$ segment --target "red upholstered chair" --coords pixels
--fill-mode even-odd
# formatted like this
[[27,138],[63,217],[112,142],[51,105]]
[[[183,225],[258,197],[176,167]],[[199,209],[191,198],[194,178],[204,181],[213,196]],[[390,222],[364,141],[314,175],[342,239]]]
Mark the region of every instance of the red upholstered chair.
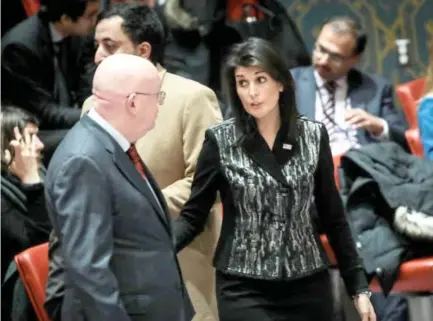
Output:
[[[393,287],[391,292],[399,292],[407,294],[416,294],[422,292],[429,292],[433,293],[433,257],[426,258],[416,259],[404,263],[401,265],[398,278]],[[406,137],[408,140],[412,153],[418,156],[423,156],[423,151],[419,135],[419,130],[415,128],[406,131]],[[332,265],[337,267],[337,261],[326,235],[321,235],[321,240],[325,250]],[[414,307],[419,305],[418,299],[422,300],[424,296],[413,296],[411,299],[411,321],[419,320],[422,312],[417,311]],[[337,186],[338,188],[339,186],[338,174],[337,169],[341,162],[341,155],[339,156],[334,156],[335,177]],[[370,287],[373,292],[382,292],[381,287],[376,278],[372,280]]]
[[339,183],[338,173],[338,169],[340,165],[341,161],[341,157],[344,155],[335,155],[333,156],[334,170],[334,177],[336,185],[338,189],[340,188]]
[[425,78],[421,78],[405,83],[401,84],[396,87],[396,94],[400,101],[408,122],[410,128],[418,128],[417,115],[417,110],[419,101],[422,96],[425,84]]
[[[433,293],[433,257],[423,258],[415,259],[405,262],[401,265],[398,277],[391,291],[395,293],[403,293],[409,295],[412,304],[410,306],[411,321],[421,320],[420,316],[422,312],[425,316],[425,311],[420,312],[411,307],[418,306],[420,305],[418,301],[423,300],[425,296],[418,296],[417,293]],[[327,238],[325,235],[321,235],[321,240],[325,250],[332,264],[336,267],[337,263],[336,258]],[[370,289],[374,292],[382,292],[381,286],[376,278],[370,283]],[[430,317],[433,316],[433,311],[431,314],[427,313]]]
[[[244,16],[244,11],[243,13],[244,6],[249,5],[258,5],[260,1],[256,0],[228,0],[227,3],[227,19],[230,21],[238,21],[243,20]],[[257,19],[263,19],[264,15],[261,11],[257,12],[253,11],[253,12],[256,16]]]
[[407,141],[412,154],[419,157],[423,157],[424,153],[420,135],[420,133],[418,128],[414,128],[407,130],[405,133],[406,139]]
[[25,11],[28,17],[32,16],[38,12],[40,7],[40,0],[22,0],[22,4]]
[[[407,293],[414,292],[433,292],[433,257],[426,258],[416,259],[405,262],[401,266],[399,276],[391,292],[403,292]],[[321,239],[325,250],[332,264],[337,266],[336,258],[326,236],[322,234]],[[370,286],[373,291],[381,291],[381,287],[376,279],[371,282]]]
[[45,294],[45,287],[48,276],[48,242],[40,245],[32,247],[15,256],[15,262],[19,273],[28,295],[39,321],[50,321],[50,320],[44,308]]

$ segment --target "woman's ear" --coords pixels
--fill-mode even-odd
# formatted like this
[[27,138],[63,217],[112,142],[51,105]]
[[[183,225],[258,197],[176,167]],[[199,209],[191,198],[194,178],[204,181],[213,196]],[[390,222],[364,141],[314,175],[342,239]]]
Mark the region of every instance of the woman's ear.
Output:
[[281,82],[277,80],[276,81],[276,82],[278,90],[280,93],[284,91],[284,84]]
[[152,51],[152,48],[149,42],[142,42],[142,43],[138,45],[137,49],[138,53],[137,51],[138,56],[151,60],[150,59]]

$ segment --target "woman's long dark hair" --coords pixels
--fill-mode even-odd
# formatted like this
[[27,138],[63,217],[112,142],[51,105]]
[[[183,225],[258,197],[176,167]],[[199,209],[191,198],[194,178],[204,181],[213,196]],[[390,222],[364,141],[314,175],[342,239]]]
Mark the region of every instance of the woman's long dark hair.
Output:
[[255,66],[259,67],[266,72],[276,81],[282,84],[284,88],[280,95],[279,104],[282,125],[284,122],[289,128],[288,134],[294,141],[296,134],[296,123],[298,115],[296,104],[295,91],[295,85],[289,69],[282,57],[269,41],[258,38],[252,37],[239,44],[234,45],[229,54],[223,67],[222,76],[222,87],[224,96],[234,114],[237,125],[242,132],[246,135],[254,134],[256,127],[256,121],[245,110],[236,91],[235,70],[238,67],[246,67]]
[[[7,171],[9,166],[12,162],[14,157],[14,150],[10,147],[10,143],[15,137],[14,132],[14,128],[17,127],[22,132],[26,125],[33,124],[39,127],[39,122],[37,118],[31,114],[22,109],[12,106],[2,106],[1,111],[1,169],[2,173]],[[12,156],[10,160],[6,160],[5,155],[5,150],[9,150],[10,154]]]

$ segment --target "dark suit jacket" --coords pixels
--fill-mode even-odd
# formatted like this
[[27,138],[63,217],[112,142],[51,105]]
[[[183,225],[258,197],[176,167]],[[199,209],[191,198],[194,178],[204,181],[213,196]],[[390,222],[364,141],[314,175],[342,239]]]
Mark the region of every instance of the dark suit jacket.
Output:
[[[23,108],[38,116],[41,122],[40,127],[43,130],[69,129],[77,122],[80,116],[80,109],[60,105],[54,96],[55,77],[54,72],[54,50],[48,24],[41,20],[39,16],[35,15],[25,20],[10,30],[2,39],[1,75],[2,79],[1,85],[3,102],[13,104]],[[85,39],[80,37],[70,37],[68,51],[68,67],[65,73],[66,82],[74,102],[80,106],[91,93],[91,79],[84,72],[84,64],[82,60],[84,46],[82,44]]]
[[167,208],[159,189],[146,168],[148,180],[158,198],[160,205],[147,184],[142,178],[127,155],[105,130],[85,115],[77,125],[73,127],[62,142],[53,157],[46,178],[46,199],[50,217],[53,223],[54,232],[59,239],[61,254],[65,263],[65,271],[64,278],[59,278],[50,282],[65,283],[65,292],[62,309],[62,321],[92,320],[109,321],[143,320],[150,321],[173,320],[190,320],[193,315],[192,307],[186,292],[177,260]]
[[198,160],[189,200],[185,204],[174,225],[177,249],[180,250],[202,231],[218,191],[223,205],[224,218],[213,262],[217,270],[224,273],[247,278],[280,281],[291,281],[326,270],[330,263],[320,240],[318,231],[310,210],[314,205],[318,210],[318,218],[326,233],[336,254],[340,271],[350,295],[368,289],[368,284],[352,238],[333,175],[333,164],[327,131],[323,124],[300,116],[296,122],[297,134],[292,138],[288,122],[283,122],[276,137],[272,151],[257,130],[247,135],[241,132],[232,118],[211,127],[206,131],[204,144]]
[[[353,68],[348,75],[349,96],[353,108],[361,108],[374,115],[382,118],[388,122],[390,139],[407,149],[407,145],[404,133],[407,128],[405,119],[401,112],[395,108],[393,100],[393,88],[391,84],[384,79],[376,75],[367,74]],[[299,113],[315,120],[315,112],[316,86],[313,67],[299,67],[291,70],[296,86],[296,92],[297,104]],[[360,129],[357,136],[358,142],[362,145],[378,141],[372,135],[365,130]]]

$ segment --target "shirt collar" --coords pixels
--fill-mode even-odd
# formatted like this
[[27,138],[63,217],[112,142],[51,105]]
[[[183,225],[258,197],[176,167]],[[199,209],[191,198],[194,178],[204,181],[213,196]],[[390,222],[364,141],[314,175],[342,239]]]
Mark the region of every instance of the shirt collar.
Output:
[[52,23],[50,23],[49,26],[49,28],[51,36],[52,42],[55,43],[61,42],[62,40],[66,38],[66,37],[59,33],[56,29]]
[[119,144],[123,151],[127,151],[131,145],[127,139],[108,122],[102,117],[100,116],[94,108],[92,108],[88,113],[87,115],[94,121],[99,125]]
[[[317,71],[318,70],[314,70],[314,75],[316,83],[318,87],[318,88],[322,88],[325,85],[326,81],[321,77]],[[346,74],[335,81],[337,85],[337,87],[343,87],[347,86],[347,74]]]

